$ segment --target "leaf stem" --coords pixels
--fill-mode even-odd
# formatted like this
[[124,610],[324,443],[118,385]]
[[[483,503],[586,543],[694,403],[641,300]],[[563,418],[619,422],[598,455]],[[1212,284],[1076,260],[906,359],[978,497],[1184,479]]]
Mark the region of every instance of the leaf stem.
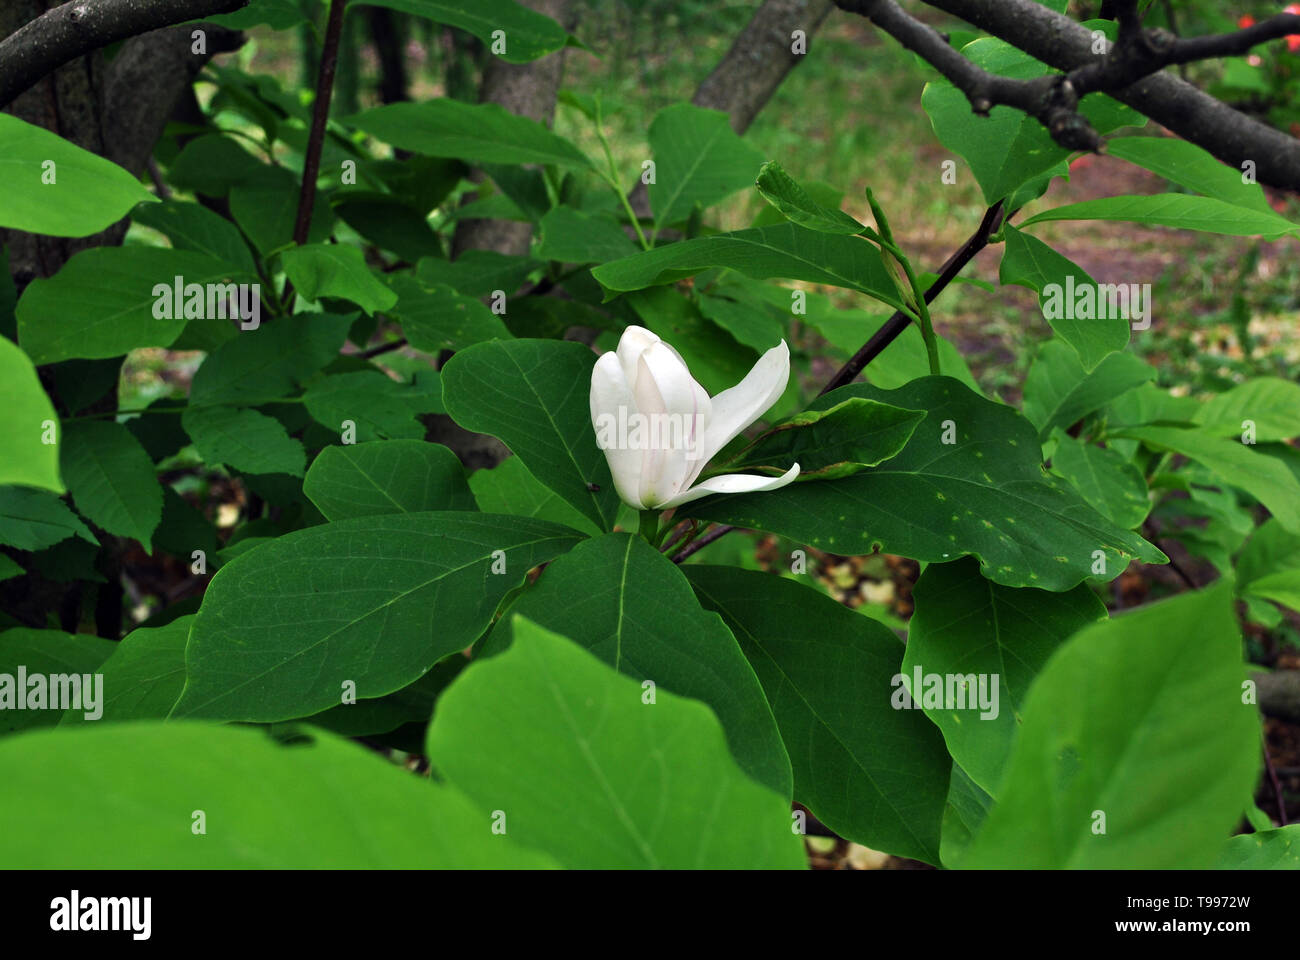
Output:
[[913,304],[916,313],[919,318],[931,375],[940,375],[939,357],[936,340],[926,298],[908,258],[896,244],[888,221],[883,209],[876,200],[869,186],[866,190],[867,199],[878,227],[880,236],[877,241],[883,249],[891,255],[903,270],[912,292]]
[[643,232],[638,218],[629,201],[628,196],[617,177],[617,170],[608,141],[603,130],[603,122],[600,99],[598,95],[595,100],[596,113],[595,122],[595,131],[604,152],[608,170],[600,174],[605,181],[617,194],[642,246],[643,250],[649,251],[652,245]]

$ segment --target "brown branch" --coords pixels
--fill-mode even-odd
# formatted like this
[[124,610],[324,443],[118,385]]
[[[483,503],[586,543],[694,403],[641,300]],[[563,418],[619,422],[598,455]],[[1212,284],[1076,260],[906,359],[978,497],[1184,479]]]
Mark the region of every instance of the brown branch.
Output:
[[679,564],[692,555],[737,528],[729,525],[717,525],[685,546],[685,547],[672,557],[672,562]]
[[160,28],[237,10],[247,5],[248,0],[81,0],[71,0],[30,21],[0,43],[0,108],[8,106],[11,101],[42,78],[69,61],[115,42]]
[[347,0],[331,0],[313,108],[313,115],[304,165],[301,190],[294,231],[294,242],[299,245],[307,244],[310,232],[311,218],[320,166],[320,162],[337,64],[340,39]]
[[[1300,190],[1300,141],[1242,113],[1170,73],[1151,73],[1125,87],[1109,89],[1111,95],[1239,170],[1244,161],[1254,162],[1258,181],[1281,189]],[[927,5],[945,11],[1007,42],[1057,70],[1101,69],[1105,61],[1092,52],[1092,33],[1078,22],[1032,0],[925,0]],[[1176,42],[1169,63],[1178,63],[1186,51],[1199,55],[1223,55],[1239,49],[1223,39],[1210,37]],[[1300,32],[1300,18],[1292,16],[1287,21],[1274,17],[1244,31],[1245,38],[1231,43],[1256,43],[1267,37]],[[1089,92],[1093,74],[1085,71],[1078,81]]]

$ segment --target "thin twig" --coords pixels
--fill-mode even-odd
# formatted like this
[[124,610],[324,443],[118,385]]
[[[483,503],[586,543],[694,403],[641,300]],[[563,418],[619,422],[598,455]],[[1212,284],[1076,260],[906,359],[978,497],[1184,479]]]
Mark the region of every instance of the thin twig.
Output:
[[737,528],[727,525],[720,525],[714,527],[687,545],[680,551],[672,557],[672,561],[679,564],[692,555],[723,536]]
[[407,339],[403,337],[396,340],[387,342],[361,351],[355,355],[363,359],[367,359],[400,349],[408,344]]
[[1279,816],[1280,826],[1285,827],[1288,823],[1284,793],[1278,776],[1269,753],[1266,735],[1262,731],[1263,753],[1266,772],[1273,789]]

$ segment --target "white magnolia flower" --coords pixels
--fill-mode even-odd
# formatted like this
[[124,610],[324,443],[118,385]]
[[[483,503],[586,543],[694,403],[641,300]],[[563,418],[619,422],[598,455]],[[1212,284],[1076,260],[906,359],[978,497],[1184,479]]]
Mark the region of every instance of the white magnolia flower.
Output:
[[783,393],[789,377],[789,352],[785,340],[765,353],[741,382],[711,398],[693,378],[680,354],[651,331],[631,325],[623,333],[616,351],[607,352],[594,364],[589,406],[599,445],[605,452],[619,497],[638,510],[672,508],[713,493],[740,493],[773,490],[791,483],[800,471],[797,463],[777,478],[739,474],[721,475],[692,486],[709,459],[771,407]]

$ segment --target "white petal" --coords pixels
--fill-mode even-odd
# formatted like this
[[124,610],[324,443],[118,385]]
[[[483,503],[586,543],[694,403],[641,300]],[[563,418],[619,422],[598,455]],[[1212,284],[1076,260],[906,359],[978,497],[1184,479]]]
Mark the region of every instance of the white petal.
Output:
[[696,454],[700,452],[704,431],[708,423],[710,402],[707,393],[691,376],[685,364],[667,344],[659,342],[646,349],[639,358],[637,378],[633,392],[638,412],[642,414],[641,434],[646,450],[639,486],[639,500],[648,507],[672,497],[687,488],[690,479],[698,473]]
[[604,452],[612,474],[616,490],[625,502],[639,510],[645,508],[639,498],[640,479],[643,468],[644,451],[630,449],[619,445],[617,434],[620,407],[626,410],[627,417],[637,411],[631,391],[615,352],[607,352],[598,359],[592,371],[590,406],[593,428],[597,431],[598,443],[601,433],[598,418],[605,414],[613,417],[613,442]]
[[645,328],[635,325],[629,325],[622,334],[616,350],[617,356],[629,384],[635,387],[637,372],[637,361],[642,353],[652,345],[661,341],[657,335]]
[[789,378],[789,349],[783,339],[779,345],[768,350],[739,384],[713,397],[710,423],[704,439],[701,466],[771,407],[784,392]]
[[667,509],[681,505],[711,494],[763,492],[778,489],[794,481],[798,475],[801,467],[796,463],[783,475],[775,478],[741,474],[731,474],[714,477],[695,486],[665,503],[658,505],[658,509]]

